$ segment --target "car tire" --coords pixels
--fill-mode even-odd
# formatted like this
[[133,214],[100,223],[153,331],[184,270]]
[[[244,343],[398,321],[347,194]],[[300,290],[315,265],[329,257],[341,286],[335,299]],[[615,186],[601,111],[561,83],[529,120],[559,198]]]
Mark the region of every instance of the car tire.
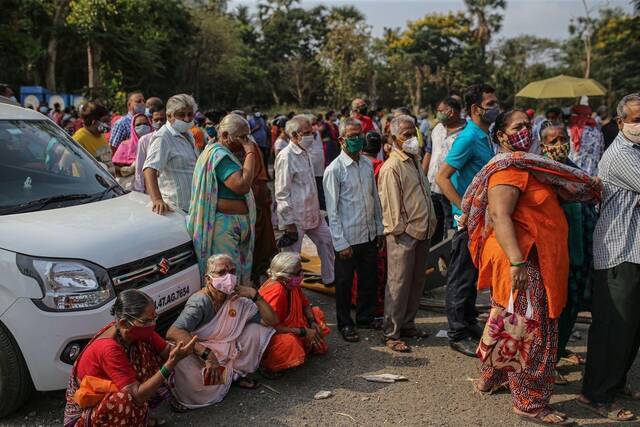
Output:
[[25,362],[15,341],[11,335],[1,323],[0,325],[0,419],[4,418],[15,411],[22,406],[32,393],[34,389],[32,381]]

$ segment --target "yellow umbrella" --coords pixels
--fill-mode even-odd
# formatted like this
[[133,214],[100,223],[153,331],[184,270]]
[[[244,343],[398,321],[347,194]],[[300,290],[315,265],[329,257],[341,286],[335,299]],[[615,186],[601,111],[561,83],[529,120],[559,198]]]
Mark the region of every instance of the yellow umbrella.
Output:
[[564,75],[560,75],[555,77],[530,83],[517,93],[515,97],[521,97],[537,99],[566,98],[575,98],[583,96],[604,96],[607,90],[599,83],[593,79],[579,78]]

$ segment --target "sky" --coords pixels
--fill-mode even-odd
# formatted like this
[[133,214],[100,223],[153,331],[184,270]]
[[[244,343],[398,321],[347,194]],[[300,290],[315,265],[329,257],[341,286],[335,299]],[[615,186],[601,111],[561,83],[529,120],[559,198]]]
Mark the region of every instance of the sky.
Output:
[[[507,0],[507,7],[503,24],[503,28],[497,37],[511,37],[524,34],[529,34],[554,39],[564,39],[568,37],[568,27],[572,18],[585,15],[582,0]],[[443,13],[452,10],[464,10],[464,4],[463,0],[302,0],[301,5],[309,8],[322,4],[329,6],[338,5],[352,5],[357,7],[366,17],[368,23],[372,28],[373,35],[380,36],[385,27],[405,27],[407,21],[411,21],[433,12]],[[627,11],[632,11],[630,0],[586,0],[595,17],[599,8],[608,7],[620,7]],[[236,4],[256,5],[259,0],[230,0],[230,8],[234,8]]]

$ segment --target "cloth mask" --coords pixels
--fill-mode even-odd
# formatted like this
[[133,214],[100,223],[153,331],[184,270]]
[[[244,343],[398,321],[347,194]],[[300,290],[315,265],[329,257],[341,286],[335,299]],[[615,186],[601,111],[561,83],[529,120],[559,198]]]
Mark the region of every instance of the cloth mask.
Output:
[[149,125],[143,124],[142,125],[138,125],[135,127],[135,131],[139,137],[141,137],[147,134],[151,131],[151,127]]
[[353,154],[357,153],[361,151],[364,145],[364,139],[365,139],[363,135],[358,135],[358,136],[346,138],[345,140],[346,150],[349,154]]
[[560,163],[564,163],[567,161],[570,149],[570,142],[565,142],[567,143],[550,145],[542,144],[541,148],[544,156]]
[[436,118],[439,122],[444,123],[449,119],[449,117],[448,113],[444,112],[439,112],[436,114]]
[[189,131],[193,126],[193,121],[189,122],[185,122],[181,120],[177,119],[175,119],[175,121],[170,125],[174,128],[173,129],[180,133],[185,133]]
[[303,277],[301,274],[300,276],[296,276],[291,278],[285,283],[285,287],[290,290],[300,287],[303,281]]
[[525,127],[516,133],[512,135],[508,135],[508,144],[516,151],[528,152],[532,145],[533,141],[530,129]]
[[627,139],[633,143],[640,144],[640,123],[623,123],[623,128],[622,132]]
[[308,150],[313,144],[314,140],[314,136],[312,135],[303,135],[300,140],[299,143],[302,148],[306,150]]
[[223,276],[219,277],[215,277],[208,275],[211,280],[211,286],[214,288],[227,295],[231,295],[235,291],[237,280],[236,275],[228,273]]
[[413,137],[405,141],[402,146],[402,151],[403,151],[407,154],[414,155],[414,156],[419,154],[419,143],[417,137]]
[[214,126],[210,126],[205,128],[208,136],[211,138],[216,138],[217,136],[217,132]]
[[144,104],[139,104],[134,107],[134,114],[145,114],[146,108]]
[[155,330],[156,325],[145,326],[144,327],[140,326],[132,326],[129,330],[128,334],[130,339],[135,342],[144,341],[148,340],[151,336]]
[[489,124],[494,123],[497,117],[500,113],[500,110],[498,106],[494,106],[485,110],[482,116],[482,120],[486,123]]

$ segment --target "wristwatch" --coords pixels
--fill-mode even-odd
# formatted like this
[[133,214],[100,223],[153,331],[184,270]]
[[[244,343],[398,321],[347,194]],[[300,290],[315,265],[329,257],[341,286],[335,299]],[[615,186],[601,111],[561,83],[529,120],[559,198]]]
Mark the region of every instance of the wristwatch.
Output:
[[209,348],[205,348],[205,349],[201,354],[200,356],[201,360],[206,361],[207,361],[209,356],[211,352],[211,349]]

